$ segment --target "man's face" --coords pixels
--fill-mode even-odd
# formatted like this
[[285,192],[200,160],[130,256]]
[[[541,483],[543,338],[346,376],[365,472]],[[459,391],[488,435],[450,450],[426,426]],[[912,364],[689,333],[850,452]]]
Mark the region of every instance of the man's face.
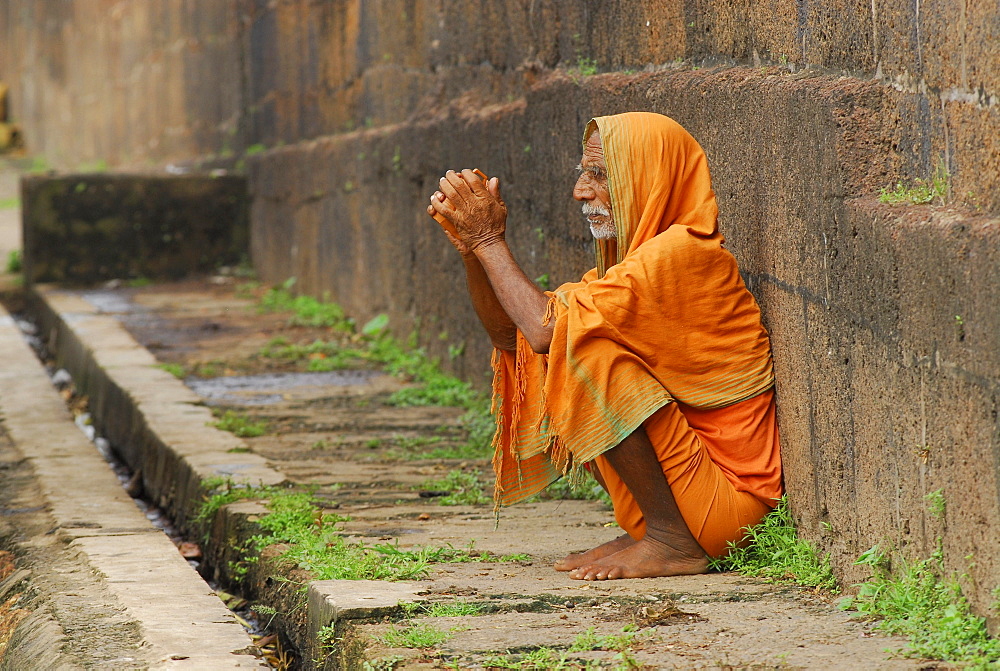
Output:
[[573,191],[574,198],[583,203],[582,210],[594,237],[600,239],[615,238],[617,233],[611,208],[605,160],[599,132],[595,129],[584,145],[583,156],[579,166],[580,174]]

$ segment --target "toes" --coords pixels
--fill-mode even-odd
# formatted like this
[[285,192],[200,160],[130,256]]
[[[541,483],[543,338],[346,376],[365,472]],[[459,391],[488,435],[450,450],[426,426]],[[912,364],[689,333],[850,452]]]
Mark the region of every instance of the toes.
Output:
[[572,579],[589,581],[606,579],[608,568],[598,565],[582,566],[572,570],[569,574]]

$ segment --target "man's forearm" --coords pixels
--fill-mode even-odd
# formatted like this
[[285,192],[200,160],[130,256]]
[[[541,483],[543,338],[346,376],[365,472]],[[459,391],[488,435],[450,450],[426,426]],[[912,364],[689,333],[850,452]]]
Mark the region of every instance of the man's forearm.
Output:
[[502,350],[513,351],[516,346],[516,326],[504,309],[497,297],[491,285],[483,266],[474,254],[462,254],[466,272],[466,277],[469,294],[474,308],[483,326],[495,347]]
[[504,239],[488,245],[481,245],[475,249],[475,254],[487,276],[493,292],[503,310],[525,337],[534,351],[538,353],[547,353],[551,344],[553,328],[552,324],[542,325],[549,299],[524,273],[513,257]]

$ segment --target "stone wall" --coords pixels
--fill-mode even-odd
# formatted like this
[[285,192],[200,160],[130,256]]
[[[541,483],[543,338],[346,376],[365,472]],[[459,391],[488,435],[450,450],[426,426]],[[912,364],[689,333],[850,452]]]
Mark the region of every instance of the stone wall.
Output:
[[0,7],[0,40],[7,53],[0,62],[0,79],[11,86],[12,118],[22,126],[28,148],[59,168],[153,164],[210,157],[234,160],[248,148],[271,147],[356,129],[410,121],[446,110],[451,103],[472,106],[503,103],[521,97],[539,76],[555,68],[612,71],[642,70],[677,63],[695,67],[719,63],[774,64],[795,73],[815,67],[876,81],[885,88],[908,94],[908,103],[894,111],[915,131],[892,149],[905,158],[905,172],[888,176],[889,187],[898,179],[926,178],[939,163],[951,171],[952,198],[997,211],[1000,203],[1000,5],[949,0],[931,5],[826,0],[735,3],[718,0],[651,2],[640,0],[501,0],[487,4],[458,0],[266,0],[9,0]]
[[210,273],[222,265],[244,263],[248,257],[248,215],[246,178],[238,176],[87,174],[54,176],[39,175],[22,178],[24,276],[27,283],[56,282],[65,285],[89,285],[115,279],[123,281],[177,280],[193,273]]
[[[714,0],[522,1],[410,0],[312,2],[308,0],[10,0],[0,8],[0,40],[9,45],[0,78],[11,85],[11,114],[24,128],[26,143],[55,164],[226,161],[248,155],[253,260],[262,279],[274,283],[295,275],[302,291],[331,294],[361,320],[386,311],[398,333],[418,326],[426,344],[445,358],[446,343],[467,345],[451,367],[481,381],[488,349],[464,293],[459,260],[422,211],[443,169],[470,165],[500,177],[511,213],[509,238],[532,278],[548,274],[552,284],[576,278],[592,263],[587,234],[570,195],[581,131],[589,116],[633,109],[663,112],[682,122],[705,147],[719,198],[722,227],[761,306],[774,343],[787,486],[804,535],[828,551],[847,583],[865,576],[851,561],[874,544],[901,547],[910,558],[927,556],[941,536],[949,569],[970,575],[966,591],[983,614],[1000,579],[1000,276],[1000,172],[1000,5],[949,0],[931,5],[825,0],[735,3]],[[947,204],[889,207],[873,198],[881,188],[928,178],[939,165],[949,172]],[[948,505],[943,520],[929,515],[923,496],[941,488]]]

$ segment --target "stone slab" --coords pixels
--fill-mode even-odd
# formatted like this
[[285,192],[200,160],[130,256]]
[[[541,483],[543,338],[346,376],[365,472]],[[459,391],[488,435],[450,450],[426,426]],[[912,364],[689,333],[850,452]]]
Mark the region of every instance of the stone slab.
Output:
[[251,639],[213,592],[180,555],[173,543],[150,525],[145,516],[127,496],[109,466],[72,421],[63,402],[8,314],[0,307],[0,416],[17,449],[28,459],[59,533],[83,553],[93,570],[100,574],[123,609],[140,624],[147,668],[264,668],[248,651]]
[[210,411],[199,404],[201,399],[178,379],[158,368],[154,357],[134,340],[117,319],[81,297],[49,286],[36,286],[32,296],[41,318],[43,332],[56,341],[57,362],[71,373],[78,388],[89,396],[94,422],[133,470],[141,470],[144,489],[158,505],[172,511],[179,528],[186,530],[200,496],[201,480],[212,477],[227,477],[254,484],[279,484],[285,477],[268,466],[266,460],[257,455],[245,453],[244,441],[211,425],[213,420]]

